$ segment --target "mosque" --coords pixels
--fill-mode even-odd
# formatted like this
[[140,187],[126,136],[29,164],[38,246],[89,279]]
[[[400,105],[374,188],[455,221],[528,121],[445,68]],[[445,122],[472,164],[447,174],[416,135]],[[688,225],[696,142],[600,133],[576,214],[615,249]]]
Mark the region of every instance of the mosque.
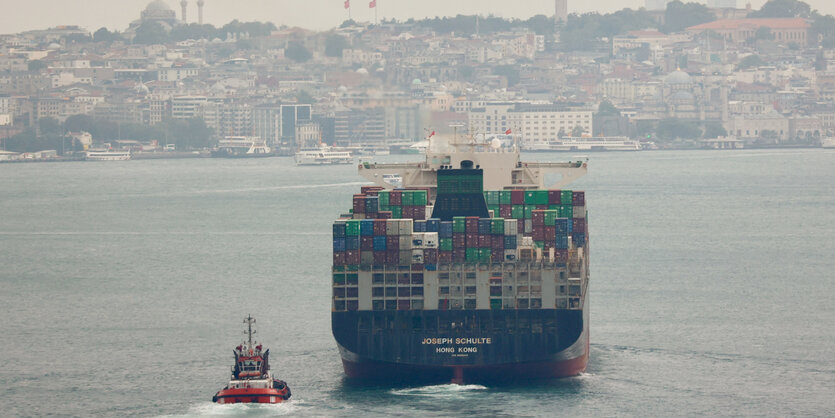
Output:
[[[136,30],[146,22],[154,22],[159,23],[167,32],[176,26],[182,24],[187,24],[186,15],[188,0],[181,0],[180,4],[182,8],[182,17],[178,19],[175,11],[163,0],[152,0],[140,14],[140,18],[130,23],[129,27],[124,33],[131,38],[136,35]],[[198,23],[202,24],[204,0],[197,0],[198,12]]]

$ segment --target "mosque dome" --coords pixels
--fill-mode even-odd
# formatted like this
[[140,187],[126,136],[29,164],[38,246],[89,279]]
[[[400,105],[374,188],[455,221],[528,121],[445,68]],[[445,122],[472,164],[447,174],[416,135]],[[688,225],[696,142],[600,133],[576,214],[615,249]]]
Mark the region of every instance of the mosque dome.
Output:
[[141,14],[141,18],[144,20],[176,20],[176,14],[164,0],[155,0],[148,4]]
[[668,85],[672,85],[691,84],[692,81],[690,76],[685,71],[677,70],[665,76],[664,83]]
[[151,2],[146,6],[145,11],[172,11],[172,9],[162,0],[155,0]]

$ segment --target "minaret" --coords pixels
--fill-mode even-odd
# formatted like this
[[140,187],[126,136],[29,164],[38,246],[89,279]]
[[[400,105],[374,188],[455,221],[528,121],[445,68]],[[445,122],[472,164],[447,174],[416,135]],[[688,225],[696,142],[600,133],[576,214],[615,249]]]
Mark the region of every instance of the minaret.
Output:
[[188,4],[187,0],[181,0],[180,4],[181,6],[181,14],[182,22],[187,25],[187,4]]
[[204,0],[199,0],[197,1],[198,9],[198,23],[202,25],[203,23],[203,12]]
[[555,22],[557,23],[562,22],[566,22],[568,13],[567,6],[568,0],[555,0]]

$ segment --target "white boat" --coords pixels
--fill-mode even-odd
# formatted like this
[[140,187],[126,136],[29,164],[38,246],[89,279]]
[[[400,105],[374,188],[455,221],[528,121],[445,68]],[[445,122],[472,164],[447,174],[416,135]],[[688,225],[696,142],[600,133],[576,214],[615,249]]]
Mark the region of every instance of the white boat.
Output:
[[575,151],[641,151],[641,145],[639,141],[630,139],[626,137],[566,137],[561,139],[557,139],[546,142],[527,144],[523,144],[524,150],[538,152]]
[[212,152],[213,157],[241,158],[266,157],[272,155],[272,149],[266,145],[265,141],[258,137],[229,136],[219,141],[217,149]]
[[835,148],[835,137],[826,137],[821,139],[821,144],[823,148]]
[[390,155],[390,150],[388,146],[381,145],[377,146],[372,145],[368,145],[359,148],[355,151],[358,155],[367,156],[383,156]]
[[354,164],[354,159],[350,151],[334,149],[333,147],[323,145],[323,146],[315,148],[303,148],[296,152],[295,157],[295,161],[297,165],[323,165],[346,164]]
[[91,149],[86,152],[86,160],[93,161],[120,161],[129,160],[131,157],[130,151],[120,151],[109,149]]

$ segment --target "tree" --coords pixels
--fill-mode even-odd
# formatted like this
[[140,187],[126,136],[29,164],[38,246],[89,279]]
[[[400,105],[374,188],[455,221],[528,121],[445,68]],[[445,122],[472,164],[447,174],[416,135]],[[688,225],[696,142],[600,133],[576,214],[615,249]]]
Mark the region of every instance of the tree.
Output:
[[312,54],[301,42],[297,41],[290,41],[285,51],[285,57],[289,58],[294,61],[299,62],[306,62],[312,58]]
[[36,72],[41,70],[47,68],[48,65],[44,62],[40,60],[32,60],[27,63],[28,71],[32,72]]
[[792,18],[796,17],[807,18],[811,17],[811,9],[809,5],[803,1],[793,0],[769,0],[762,6],[760,10],[752,12],[748,17],[753,18]]
[[704,138],[715,138],[727,136],[727,132],[726,130],[719,121],[708,121],[705,126]]
[[603,100],[598,107],[598,111],[595,115],[595,117],[600,116],[620,116],[620,112],[611,102],[607,100]]
[[138,44],[144,44],[148,45],[155,44],[163,44],[167,39],[168,34],[165,29],[160,23],[152,21],[146,21],[136,29],[136,35],[134,38],[133,43]]
[[684,3],[677,0],[667,4],[665,15],[665,23],[662,31],[669,33],[674,32],[680,32],[688,27],[697,25],[715,20],[715,16],[710,12],[706,6],[698,3]]
[[104,42],[108,43],[116,41],[122,41],[124,40],[121,35],[117,32],[113,32],[109,31],[106,27],[102,27],[93,33],[93,42]]
[[336,34],[328,34],[325,40],[325,55],[329,57],[341,57],[344,49],[346,49],[349,45],[348,41],[343,36]]
[[759,55],[753,54],[755,55],[749,55],[742,59],[738,65],[737,69],[743,69],[759,67],[767,64]]
[[173,41],[195,40],[204,39],[210,40],[216,38],[221,37],[222,35],[217,28],[209,24],[203,24],[191,23],[193,24],[179,25],[174,27],[169,34],[169,38]]
[[52,117],[45,117],[38,119],[38,127],[42,135],[55,134],[60,134],[62,130],[61,123],[56,119]]
[[503,76],[507,79],[509,87],[517,84],[520,80],[520,73],[518,67],[514,65],[500,65],[493,68],[493,74]]
[[585,131],[582,126],[576,124],[572,130],[571,136],[574,137],[578,137],[582,136]]
[[810,30],[812,40],[815,39],[821,38],[821,46],[828,49],[835,48],[835,17],[828,15],[823,16],[819,15],[815,17]]

